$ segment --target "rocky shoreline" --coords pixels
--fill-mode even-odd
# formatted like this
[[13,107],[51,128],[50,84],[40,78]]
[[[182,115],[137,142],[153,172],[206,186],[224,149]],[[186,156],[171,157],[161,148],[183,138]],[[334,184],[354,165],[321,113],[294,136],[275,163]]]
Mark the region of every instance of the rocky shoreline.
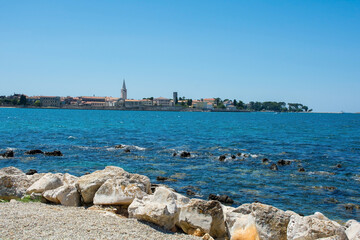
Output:
[[259,203],[243,204],[235,208],[224,205],[217,200],[203,200],[184,196],[164,185],[152,185],[149,178],[143,175],[129,173],[119,167],[109,166],[104,169],[78,177],[65,173],[36,173],[32,171],[27,174],[14,167],[0,168],[0,199],[10,200],[27,197],[44,203],[59,204],[66,206],[78,207],[80,206],[106,208],[111,207],[114,211],[130,218],[152,223],[166,230],[174,232],[182,232],[207,239],[275,239],[289,239],[306,240],[319,239],[348,240],[360,239],[360,223],[354,220],[350,220],[343,225],[329,219],[319,212],[309,216],[303,216],[291,211],[284,211],[269,205]]

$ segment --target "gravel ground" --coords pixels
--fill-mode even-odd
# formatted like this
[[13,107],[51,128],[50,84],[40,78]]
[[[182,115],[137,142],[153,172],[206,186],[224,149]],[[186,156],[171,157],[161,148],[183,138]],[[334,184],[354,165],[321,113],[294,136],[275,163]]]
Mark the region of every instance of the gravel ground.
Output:
[[89,210],[82,207],[67,207],[59,205],[51,205],[32,202],[28,203],[18,202],[0,203],[0,239],[6,240],[11,239],[154,239],[158,240],[163,239],[169,240],[176,239],[191,239],[200,240],[201,238],[183,234],[166,232],[158,228],[154,225],[140,222],[135,219],[129,219],[109,212]]

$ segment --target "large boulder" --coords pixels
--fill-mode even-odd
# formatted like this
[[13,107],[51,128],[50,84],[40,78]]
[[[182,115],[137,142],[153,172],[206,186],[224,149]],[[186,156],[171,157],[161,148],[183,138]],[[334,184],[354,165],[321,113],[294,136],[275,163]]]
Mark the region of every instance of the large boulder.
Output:
[[346,228],[345,232],[349,240],[360,240],[360,223],[355,220],[350,220],[348,221],[347,221],[345,226]]
[[189,203],[181,209],[177,225],[186,233],[195,235],[199,236],[203,236],[205,233],[209,233],[212,237],[217,238],[222,238],[226,236],[225,224],[223,210],[220,202],[211,200],[212,201],[208,201],[197,199],[192,199]]
[[131,174],[127,172],[121,168],[113,166],[108,166],[103,170],[99,170],[87,175],[85,175],[79,178],[76,185],[81,194],[84,203],[92,203],[94,198],[95,194],[98,190],[107,180],[112,179],[120,179],[127,180],[131,183],[142,183],[145,187],[144,192],[151,193],[150,181],[148,177],[142,175],[136,174]]
[[169,230],[174,229],[176,222],[177,224],[179,214],[182,207],[189,203],[190,199],[186,197],[174,192],[168,188],[163,186],[158,186],[155,190],[154,194],[145,196],[141,199],[137,198],[129,205],[128,209],[129,217],[136,218],[140,220],[143,220],[154,223],[165,228]]
[[228,215],[227,216],[228,234],[232,240],[259,240],[259,234],[257,230],[254,217],[250,214],[246,215],[244,215],[236,213],[232,213]]
[[0,169],[0,198],[3,199],[13,199],[20,198],[24,196],[26,192],[26,189],[29,187],[36,181],[41,177],[44,175],[42,174],[26,175],[25,173],[18,169],[14,167],[8,167]]
[[134,183],[130,183],[131,179],[109,179],[98,189],[94,196],[93,203],[100,205],[130,205],[135,198],[136,197],[140,199],[146,195],[146,188],[142,182]]
[[55,189],[63,185],[64,183],[62,179],[63,175],[61,174],[59,174],[47,173],[37,181],[32,184],[26,191],[26,193],[30,195],[32,193],[42,193],[47,190],[50,190]]
[[70,185],[66,184],[54,189],[43,192],[43,197],[45,198],[49,201],[67,206],[80,206],[81,201],[80,200],[80,195],[77,190],[77,189],[74,184]]
[[[245,231],[245,229],[249,229],[253,232],[253,236],[256,238],[255,229],[260,239],[279,240],[287,240],[287,226],[290,220],[291,215],[296,213],[289,211],[284,211],[269,205],[258,203],[253,203],[251,204],[244,204],[235,209],[231,211],[226,212],[226,225],[230,231],[232,228],[232,232],[236,232],[238,228],[242,231]],[[246,219],[248,219],[250,223],[246,223]]]
[[340,240],[346,240],[348,239],[345,232],[344,228],[339,224],[326,218],[326,217],[321,214],[316,214],[311,216],[307,216],[303,217],[297,214],[293,214],[290,219],[287,230],[287,240],[313,240],[317,239]]

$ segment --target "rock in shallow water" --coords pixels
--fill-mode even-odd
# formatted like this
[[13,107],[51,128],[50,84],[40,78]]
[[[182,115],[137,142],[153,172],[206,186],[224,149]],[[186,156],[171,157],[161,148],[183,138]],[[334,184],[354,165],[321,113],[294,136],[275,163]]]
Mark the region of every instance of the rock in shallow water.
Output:
[[37,174],[37,170],[33,169],[29,169],[26,173],[26,175],[34,175],[36,172]]
[[230,204],[234,203],[233,198],[232,200],[229,196],[225,195],[220,195],[210,194],[208,198],[210,200],[216,200],[222,203],[229,204]]
[[32,155],[39,154],[43,154],[44,152],[40,150],[36,149],[37,150],[30,150],[25,152],[25,154]]
[[44,154],[47,156],[63,156],[63,153],[62,155],[61,151],[56,150],[52,152],[45,152]]
[[270,167],[271,170],[275,171],[279,170],[278,169],[277,165],[273,163]]
[[14,156],[14,151],[12,150],[7,150],[5,153],[1,154],[0,155],[4,158],[13,158]]
[[181,153],[180,156],[180,157],[185,158],[191,157],[191,156],[190,152],[187,152],[185,151]]

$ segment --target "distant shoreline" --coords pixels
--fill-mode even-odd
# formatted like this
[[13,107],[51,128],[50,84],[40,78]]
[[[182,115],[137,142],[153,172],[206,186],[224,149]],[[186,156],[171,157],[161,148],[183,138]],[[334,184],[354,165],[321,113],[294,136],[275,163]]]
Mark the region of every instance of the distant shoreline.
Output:
[[[232,112],[253,113],[258,112],[279,113],[277,114],[284,113],[311,113],[334,114],[344,114],[345,112],[284,112],[266,111],[259,111],[239,110],[217,109],[198,109],[194,108],[172,107],[159,106],[145,107],[134,108],[114,107],[87,107],[75,106],[53,107],[45,107],[25,106],[0,106],[0,108],[12,108],[35,109],[54,109],[77,110],[107,110],[130,111],[158,111],[181,112]],[[347,112],[345,114],[360,114],[360,112]]]

